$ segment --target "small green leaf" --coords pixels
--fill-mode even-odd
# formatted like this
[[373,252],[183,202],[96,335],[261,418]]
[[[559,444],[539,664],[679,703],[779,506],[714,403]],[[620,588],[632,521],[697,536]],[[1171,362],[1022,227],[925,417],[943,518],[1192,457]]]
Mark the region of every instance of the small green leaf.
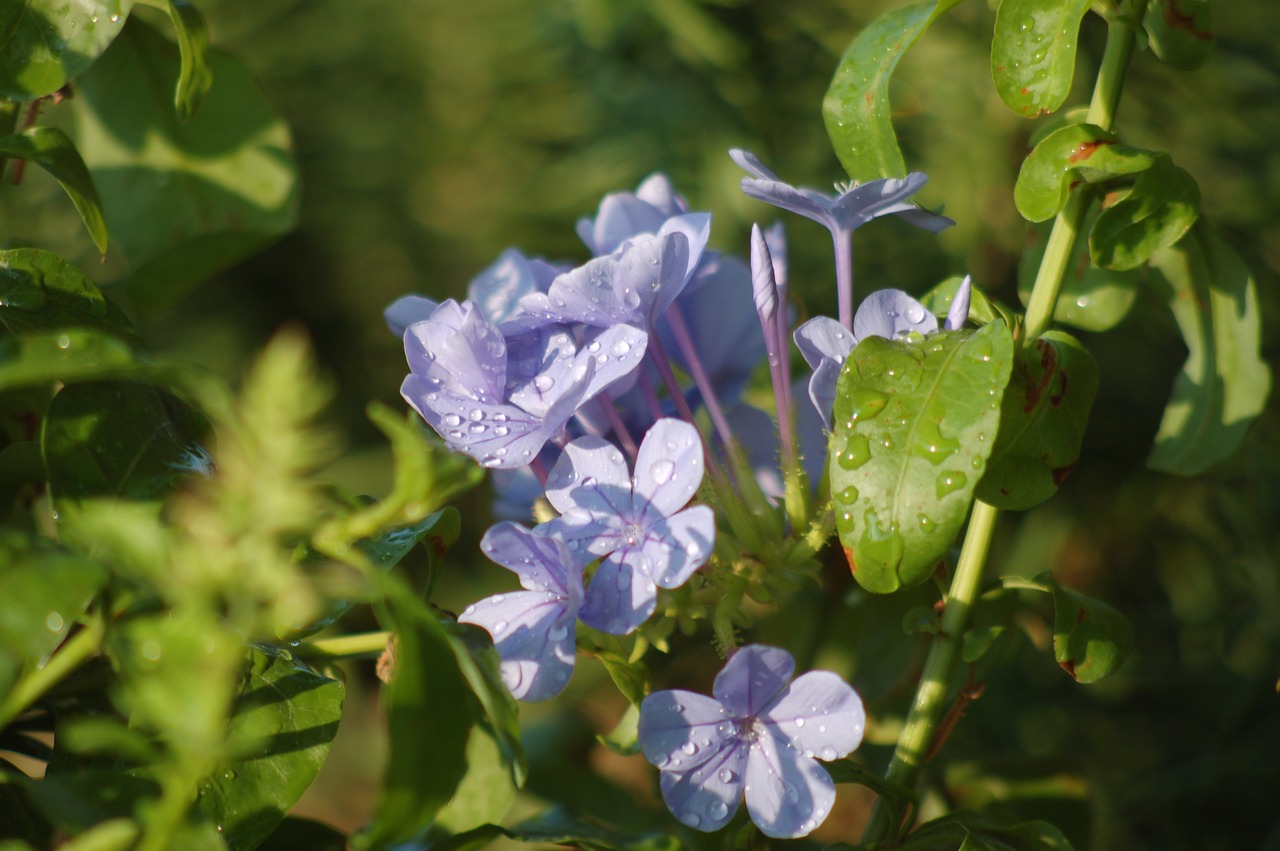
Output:
[[0,157],[12,157],[35,163],[55,177],[74,204],[98,250],[105,254],[108,242],[108,235],[99,198],[91,175],[74,144],[60,129],[49,127],[33,127],[20,134],[0,138]]
[[177,34],[181,61],[179,77],[175,91],[174,105],[179,117],[185,121],[191,118],[212,86],[213,74],[207,60],[209,37],[207,26],[203,16],[195,6],[185,0],[169,0],[169,12]]
[[145,500],[162,498],[173,482],[192,472],[192,454],[203,453],[199,443],[206,435],[207,423],[187,405],[167,392],[150,385],[133,382],[91,382],[64,387],[53,399],[46,415],[42,436],[42,449],[48,471],[50,491],[55,500],[108,496]]
[[541,846],[552,845],[596,851],[679,851],[683,846],[676,837],[658,833],[627,833],[605,825],[573,816],[561,809],[554,809],[509,828],[487,825],[446,839],[425,843],[422,847],[423,851],[468,851],[485,847],[495,839],[504,836],[522,843]]
[[178,84],[179,60],[177,48],[144,23],[133,19],[120,37],[79,81],[72,104],[81,151],[104,200],[104,213],[114,242],[132,271],[126,285],[131,295],[158,306],[174,301],[188,287],[265,246],[292,228],[296,220],[297,182],[288,126],[277,116],[242,63],[216,50],[208,51],[208,62],[219,81],[190,120],[180,122],[171,94]]
[[888,12],[865,27],[845,51],[824,98],[823,115],[827,130],[837,156],[852,179],[866,181],[883,177],[903,177],[907,172],[892,125],[888,93],[890,78],[900,59],[936,18],[962,0],[930,0]]
[[933,606],[918,606],[907,611],[902,620],[902,629],[906,635],[942,635],[939,613]]
[[837,529],[856,580],[870,592],[887,593],[922,582],[931,575],[950,547],[967,514],[972,496],[997,437],[1001,396],[1009,379],[1014,354],[1011,335],[1003,323],[992,323],[976,331],[943,332],[913,341],[891,341],[876,336],[862,340],[850,355],[841,374],[835,407],[829,466]]
[[632,756],[640,752],[640,746],[638,740],[639,706],[633,703],[627,707],[622,717],[612,731],[606,735],[597,735],[597,740],[612,752],[622,756]]
[[288,652],[280,648],[257,646],[249,648],[248,671],[235,703],[228,731],[228,747],[236,756],[218,766],[202,789],[197,805],[221,830],[230,849],[253,848],[272,833],[321,770],[341,718],[345,687],[340,682],[323,676],[294,661]]
[[1074,183],[1080,180],[1095,183],[1146,170],[1155,162],[1157,154],[1120,143],[1115,136],[1093,125],[1085,124],[1071,124],[1054,131],[1041,140],[1023,162],[1014,189],[1015,204],[1021,215],[1029,221],[1038,222],[1050,219],[1063,208]]
[[1000,97],[1011,110],[1025,118],[1033,118],[1056,111],[1064,102],[1071,88],[1080,26],[1091,0],[1001,0],[996,16],[991,56],[991,73]]
[[643,662],[632,662],[620,655],[609,652],[602,652],[599,657],[617,688],[631,704],[638,705],[648,693],[649,672]]
[[1172,164],[1168,157],[1160,156],[1150,169],[1141,173],[1131,187],[1121,191],[1116,199],[1109,199],[1089,230],[1089,248],[1094,264],[1106,268],[1120,270],[1133,269],[1147,262],[1155,251],[1169,246],[1181,239],[1198,218],[1200,197],[1198,185],[1191,175]]
[[1072,846],[1062,833],[1048,822],[1040,821],[1015,822],[1010,818],[959,810],[920,825],[910,835],[894,846],[895,851],[940,851],[954,849],[958,851],[1073,851]]
[[1196,475],[1232,456],[1254,419],[1264,410],[1271,386],[1271,371],[1261,356],[1261,319],[1256,286],[1250,270],[1232,248],[1201,221],[1186,238],[1152,256],[1150,283],[1171,309],[1188,349],[1188,357],[1176,381],[1147,462],[1151,468],[1168,473]]
[[[1054,313],[1054,320],[1088,331],[1099,332],[1109,330],[1123,321],[1135,303],[1141,280],[1140,271],[1119,271],[1098,267],[1091,262],[1087,240],[1077,238],[1072,255],[1067,264]],[[1037,273],[1042,262],[1051,225],[1046,224],[1033,227],[1031,241],[1020,259],[1018,293],[1024,305],[1028,303]],[[1087,231],[1098,214],[1096,207],[1087,213],[1081,230]]]
[[891,782],[851,757],[824,764],[824,767],[836,784],[852,783],[864,786],[875,792],[881,802],[891,810],[893,824],[903,824],[907,822],[907,816],[918,806],[918,800],[913,790]]
[[21,0],[0,5],[0,98],[22,102],[53,93],[88,68],[118,35],[133,4],[133,0]]
[[130,321],[118,307],[104,296],[97,286],[76,267],[56,254],[41,249],[21,248],[0,251],[0,336],[78,327],[92,328],[111,332],[129,341],[137,341],[138,337]]
[[500,823],[515,801],[515,787],[508,772],[502,752],[492,736],[480,726],[474,726],[471,732],[466,751],[466,772],[452,798],[435,820],[434,827],[453,833],[461,833],[489,823]]
[[383,617],[396,634],[394,673],[385,692],[390,755],[371,822],[353,838],[353,846],[363,849],[384,847],[409,840],[433,821],[437,813],[453,796],[466,771],[466,747],[474,721],[467,683],[456,661],[448,634],[430,611],[394,576],[378,575],[378,582],[383,594]]
[[142,372],[131,347],[119,338],[96,331],[81,329],[69,329],[63,332],[33,334],[20,337],[0,338],[0,392],[21,387],[125,377]]
[[1212,50],[1214,42],[1211,18],[1211,5],[1209,0],[1151,0],[1146,10],[1143,23],[1153,53],[1161,60],[1175,67],[1189,70],[1198,67],[1205,61]]
[[1093,356],[1077,341],[1065,333],[1050,331],[1019,351],[1010,383],[1002,400],[999,433],[984,476],[977,490],[977,497],[1004,510],[1025,510],[1051,497],[1076,464],[1098,383],[1098,369]]
[[[938,316],[946,316],[964,278],[958,275],[946,278],[919,299],[921,304],[928,310]],[[988,324],[1000,317],[994,305],[978,287],[971,286],[971,299],[968,320],[978,325]]]
[[1111,606],[1051,581],[1055,612],[1053,643],[1054,655],[1060,667],[1080,683],[1093,683],[1115,672],[1125,660],[1132,648],[1133,640],[1132,628],[1127,618]]

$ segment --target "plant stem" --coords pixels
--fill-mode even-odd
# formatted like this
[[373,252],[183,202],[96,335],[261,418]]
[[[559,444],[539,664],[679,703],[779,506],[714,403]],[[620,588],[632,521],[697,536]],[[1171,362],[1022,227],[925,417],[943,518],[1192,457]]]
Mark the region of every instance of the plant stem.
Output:
[[[946,704],[962,639],[981,580],[1000,510],[979,500],[975,502],[941,619],[941,631],[932,643],[918,688],[886,774],[887,781],[913,790]],[[1073,191],[1054,222],[1027,308],[1024,347],[1050,327],[1059,291],[1091,200],[1089,192],[1082,190]],[[1104,51],[1086,121],[1109,131],[1113,127],[1123,81],[1134,46],[1134,33],[1128,26],[1111,21]],[[878,799],[861,842],[876,842],[895,836],[901,826],[892,823],[890,810]],[[1134,0],[1134,16],[1141,21],[1148,0]]]
[[103,630],[102,618],[94,614],[86,626],[65,641],[44,666],[31,671],[19,680],[0,703],[0,730],[73,671],[99,652]]
[[377,656],[384,651],[391,636],[390,631],[379,631],[328,638],[302,642],[294,651],[295,655],[310,660],[334,660]]

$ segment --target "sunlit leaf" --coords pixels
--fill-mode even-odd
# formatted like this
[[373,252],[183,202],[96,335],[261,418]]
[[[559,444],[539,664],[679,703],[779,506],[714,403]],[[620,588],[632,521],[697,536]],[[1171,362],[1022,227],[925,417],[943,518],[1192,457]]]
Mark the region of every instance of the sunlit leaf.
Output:
[[528,776],[516,701],[501,679],[500,659],[487,632],[483,629],[465,624],[445,624],[458,666],[483,714],[479,721],[493,736],[501,750],[516,787],[523,787]]
[[999,433],[984,476],[976,491],[977,497],[1001,509],[1023,510],[1044,501],[1054,494],[1062,480],[1074,469],[1098,383],[1098,368],[1091,354],[1077,341],[1062,332],[1050,331],[1018,352],[1009,385],[1002,400]]
[[212,85],[213,76],[207,57],[209,38],[208,29],[203,16],[196,7],[186,0],[169,0],[169,11],[178,39],[181,61],[179,77],[175,91],[174,104],[180,118],[187,120],[193,115]]
[[1164,62],[1181,69],[1193,69],[1200,66],[1212,51],[1215,39],[1212,27],[1210,0],[1151,0],[1144,15],[1143,24],[1152,52]]
[[74,144],[60,129],[49,127],[33,127],[20,134],[0,138],[0,157],[12,157],[35,163],[48,172],[57,180],[74,204],[98,250],[105,253],[108,242],[108,234],[96,188],[90,174]]
[[21,101],[31,100],[54,92],[88,68],[118,35],[133,4],[132,0],[11,0],[0,5],[0,98]]
[[1155,161],[1158,155],[1119,142],[1114,135],[1089,124],[1072,124],[1058,129],[1041,140],[1022,163],[1014,190],[1014,201],[1021,215],[1029,221],[1038,222],[1051,218],[1062,209],[1074,184],[1081,180],[1094,183],[1147,170]]
[[1133,629],[1125,616],[1109,605],[1076,591],[1051,583],[1055,611],[1053,642],[1054,655],[1060,667],[1080,683],[1093,683],[1115,672],[1126,659],[1133,646]]
[[1186,475],[1196,475],[1232,456],[1254,419],[1264,410],[1271,386],[1271,371],[1261,355],[1261,322],[1256,285],[1248,267],[1227,243],[1202,223],[1176,245],[1157,252],[1151,260],[1150,283],[1171,309],[1188,349],[1188,357],[1176,381],[1147,462],[1155,470]]
[[997,437],[1001,396],[1008,381],[1014,353],[1011,335],[1003,323],[992,323],[976,331],[945,332],[912,342],[870,337],[861,341],[850,355],[841,374],[835,407],[829,466],[837,529],[854,577],[865,589],[882,594],[916,584],[930,576],[958,533]]
[[[1077,238],[1071,258],[1067,263],[1054,314],[1054,320],[1088,331],[1099,332],[1109,330],[1119,324],[1128,314],[1134,305],[1142,275],[1136,270],[1120,271],[1098,267],[1091,262],[1087,240]],[[1042,262],[1050,229],[1048,224],[1032,227],[1030,242],[1021,256],[1018,273],[1018,294],[1024,305],[1028,303],[1037,273]],[[1086,215],[1082,230],[1086,232],[1098,215],[1096,207]]]
[[865,27],[845,51],[824,98],[823,115],[827,130],[837,156],[851,178],[860,182],[885,177],[903,177],[907,172],[892,124],[889,101],[890,78],[900,59],[936,18],[962,0],[930,0],[888,12]]
[[40,665],[60,645],[105,583],[107,577],[104,569],[94,561],[30,542],[14,533],[0,538],[0,647],[5,655],[22,665]]
[[1017,114],[1028,119],[1056,111],[1062,105],[1070,91],[1081,22],[1090,5],[1090,0],[1001,0],[996,16],[991,56],[991,74],[1001,99]]
[[1200,192],[1195,180],[1185,171],[1172,164],[1168,157],[1159,157],[1150,169],[1139,174],[1133,185],[1116,193],[1116,197],[1109,196],[1089,231],[1089,249],[1094,263],[1102,267],[1121,270],[1133,269],[1147,262],[1153,253],[1178,241],[1190,228],[1199,216]]
[[515,787],[508,772],[502,752],[492,736],[479,725],[472,728],[466,749],[466,772],[448,805],[440,811],[434,826],[458,834],[491,823],[500,823],[515,800]]

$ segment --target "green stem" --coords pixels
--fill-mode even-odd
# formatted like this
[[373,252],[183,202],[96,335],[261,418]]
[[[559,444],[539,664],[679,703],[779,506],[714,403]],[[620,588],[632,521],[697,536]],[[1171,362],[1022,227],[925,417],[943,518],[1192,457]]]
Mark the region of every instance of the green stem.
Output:
[[[973,509],[941,619],[941,633],[934,638],[916,693],[885,777],[889,782],[914,790],[920,770],[931,746],[948,698],[962,639],[981,581],[1000,510],[978,500]],[[1091,200],[1088,191],[1073,191],[1064,208],[1056,217],[1028,305],[1023,346],[1038,337],[1051,325],[1059,291]],[[1109,131],[1113,126],[1124,79],[1134,46],[1134,33],[1128,26],[1111,21],[1104,52],[1086,121]],[[901,825],[893,824],[891,810],[878,799],[861,842],[879,842],[896,835]],[[1141,21],[1148,0],[1134,0],[1134,16]]]
[[295,655],[308,660],[317,661],[331,661],[351,658],[372,657],[380,655],[386,648],[392,633],[388,631],[380,631],[320,639],[303,642],[293,651]]
[[99,652],[103,630],[101,616],[94,615],[84,628],[67,639],[44,666],[29,672],[18,681],[0,703],[0,730],[81,665]]

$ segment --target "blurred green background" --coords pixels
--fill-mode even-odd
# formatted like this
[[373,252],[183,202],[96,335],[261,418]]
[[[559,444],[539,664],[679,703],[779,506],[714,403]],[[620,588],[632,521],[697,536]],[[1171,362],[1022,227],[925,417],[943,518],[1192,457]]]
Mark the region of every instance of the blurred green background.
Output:
[[[390,460],[362,411],[372,398],[397,405],[404,356],[380,319],[383,306],[405,292],[460,298],[469,279],[510,245],[554,259],[586,260],[572,226],[609,191],[631,188],[655,169],[669,173],[696,208],[714,212],[713,247],[744,255],[751,221],[772,222],[777,212],[743,196],[727,148],[746,146],[789,181],[821,187],[843,177],[822,126],[820,100],[840,55],[862,24],[899,3],[759,0],[405,0],[395,3],[203,0],[215,43],[241,57],[258,75],[266,95],[291,125],[301,176],[300,225],[280,242],[159,310],[119,292],[156,350],[236,376],[269,335],[285,322],[305,326],[338,393],[330,416],[351,447],[332,475],[353,490],[383,492]],[[1280,477],[1274,403],[1233,461],[1197,481],[1152,474],[1142,464],[1185,350],[1162,303],[1144,292],[1129,317],[1112,332],[1080,335],[1099,358],[1103,377],[1079,468],[1049,505],[1003,519],[994,569],[1032,575],[1051,566],[1060,580],[1114,603],[1135,622],[1137,650],[1120,675],[1091,688],[1072,683],[1034,640],[1046,621],[1028,616],[1026,634],[976,674],[988,684],[947,747],[947,769],[929,777],[934,803],[1001,806],[1058,822],[1083,849],[1280,849],[1280,694]],[[861,290],[894,286],[919,294],[947,275],[969,272],[990,295],[1016,304],[1017,260],[1029,233],[1012,204],[1012,185],[1035,125],[1013,115],[993,92],[987,58],[994,12],[983,0],[970,0],[941,19],[901,64],[891,93],[908,166],[932,178],[918,199],[959,222],[939,238],[887,220],[857,234],[856,274]],[[1139,52],[1120,108],[1118,132],[1134,144],[1166,150],[1201,182],[1203,210],[1255,269],[1266,323],[1265,353],[1274,362],[1280,256],[1280,6],[1257,0],[1215,5],[1216,52],[1203,68],[1180,73]],[[585,723],[576,731],[531,710],[534,776],[586,806],[622,819],[633,791],[653,789],[637,758],[620,767],[582,732],[607,730],[621,711],[596,664],[585,661],[570,696]],[[902,711],[922,646],[897,626],[907,602],[867,600],[834,565],[825,598],[836,601],[815,656],[843,669],[884,719]],[[363,819],[377,774],[376,709],[358,677],[332,763],[303,806],[312,814],[350,828]],[[111,278],[51,182],[30,174],[21,192],[3,193],[4,234],[61,249],[98,277]],[[829,237],[816,224],[789,218],[793,290],[805,315],[835,312]],[[440,602],[460,607],[503,577],[472,553],[487,522],[482,493],[464,504],[466,531]],[[1101,47],[1102,25],[1086,20],[1072,104],[1085,102]],[[839,818],[857,821],[866,800],[849,800]],[[877,765],[889,751],[873,741],[863,751]]]

